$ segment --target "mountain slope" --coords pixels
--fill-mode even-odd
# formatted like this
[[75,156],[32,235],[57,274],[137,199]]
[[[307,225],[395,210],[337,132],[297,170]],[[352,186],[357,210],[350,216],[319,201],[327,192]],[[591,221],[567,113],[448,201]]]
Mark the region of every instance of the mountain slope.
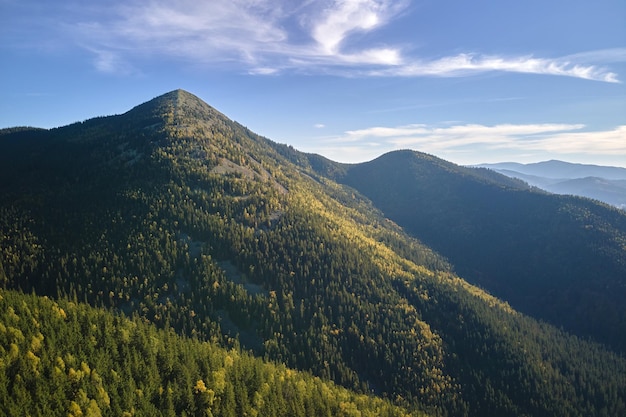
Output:
[[[50,131],[22,131],[0,135],[0,267],[0,279],[6,287],[56,297],[66,297],[132,314],[185,335],[225,346],[240,345],[256,354],[363,392],[375,393],[410,408],[441,415],[616,415],[625,411],[626,361],[597,345],[585,342],[517,313],[509,306],[456,276],[446,260],[383,216],[368,198],[329,178],[349,172],[347,167],[273,143],[233,122],[191,94],[178,90],[157,98],[122,115],[95,119]],[[524,184],[507,178],[509,186],[524,190]],[[495,174],[481,170],[480,175],[489,179]]]
[[236,349],[227,350],[206,342],[181,338],[170,329],[160,330],[138,319],[131,320],[65,300],[54,302],[45,298],[0,291],[0,362],[3,371],[0,375],[0,412],[4,415],[78,416],[85,415],[149,415],[153,416],[196,415],[221,416],[250,415],[303,416],[314,415],[351,416],[357,414],[383,416],[409,416],[408,411],[392,406],[389,402],[345,390],[307,374],[295,372],[282,366],[266,363]]
[[626,180],[609,180],[597,177],[585,177],[560,181],[543,188],[548,191],[558,194],[565,194],[581,196],[604,202],[622,209],[626,209]]
[[341,180],[365,194],[391,219],[447,257],[460,275],[508,301],[517,309],[585,337],[591,336],[622,351],[626,349],[626,311],[621,300],[626,296],[626,213],[590,201],[572,197],[548,195],[510,183],[511,179],[501,176],[486,177],[484,171],[460,167],[427,155],[407,151],[387,154],[371,162],[350,166]]

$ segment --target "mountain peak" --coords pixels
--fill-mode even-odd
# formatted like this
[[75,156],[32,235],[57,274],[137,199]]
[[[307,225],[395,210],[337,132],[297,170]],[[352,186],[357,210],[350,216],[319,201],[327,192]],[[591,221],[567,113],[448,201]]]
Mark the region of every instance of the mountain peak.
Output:
[[195,95],[185,90],[181,89],[176,89],[155,98],[152,101],[169,103],[176,107],[187,104],[195,103],[196,104],[200,104],[208,106],[205,102]]
[[125,115],[141,119],[148,119],[155,123],[155,118],[162,119],[166,124],[183,125],[190,119],[206,122],[218,119],[225,120],[229,119],[224,115],[193,94],[181,89],[177,89],[156,97],[131,109]]
[[573,179],[591,177],[599,177],[611,180],[622,180],[626,179],[626,168],[611,166],[603,166],[588,164],[573,163],[557,160],[551,160],[535,163],[523,164],[507,162],[508,163],[482,164],[477,166],[498,170],[506,170],[515,171],[520,174],[529,175],[551,179]]

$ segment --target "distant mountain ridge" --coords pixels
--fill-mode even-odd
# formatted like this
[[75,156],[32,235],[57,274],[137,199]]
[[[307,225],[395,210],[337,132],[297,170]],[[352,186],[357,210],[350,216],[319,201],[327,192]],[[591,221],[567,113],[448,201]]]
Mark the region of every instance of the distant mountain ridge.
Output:
[[507,162],[503,163],[481,164],[476,166],[490,169],[513,178],[518,178],[532,185],[556,194],[570,194],[595,199],[626,210],[626,168],[585,164],[577,164],[554,160],[536,163],[524,164]]
[[609,166],[604,166],[589,164],[571,163],[558,160],[551,160],[542,162],[525,164],[510,162],[483,164],[476,165],[479,167],[490,168],[495,170],[506,169],[524,174],[555,179],[566,179],[592,177],[598,177],[613,180],[626,180],[626,168]]
[[[146,413],[157,415],[270,415],[495,416],[604,416],[626,414],[626,360],[621,355],[625,345],[626,214],[586,199],[551,195],[490,170],[462,167],[421,152],[396,151],[364,164],[342,164],[262,138],[186,91],[176,89],[117,116],[100,117],[49,130],[18,129],[0,132],[0,315],[0,414],[22,409],[52,415]],[[73,355],[61,348],[63,333],[78,347]],[[339,391],[292,368],[351,389]],[[240,349],[274,364],[241,359]],[[181,369],[190,357],[199,358],[189,369]],[[283,399],[268,406],[273,395]],[[178,347],[168,351],[168,339]]]

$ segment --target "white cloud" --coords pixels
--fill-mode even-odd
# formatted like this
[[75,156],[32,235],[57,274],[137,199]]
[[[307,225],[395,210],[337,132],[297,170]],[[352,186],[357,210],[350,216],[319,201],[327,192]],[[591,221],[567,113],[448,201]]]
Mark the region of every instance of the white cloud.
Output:
[[[488,160],[499,161],[506,160],[496,155],[507,155],[533,157],[537,160],[542,160],[547,158],[566,159],[568,155],[580,155],[604,157],[611,157],[616,160],[626,161],[626,124],[610,130],[585,130],[586,126],[582,124],[501,124],[497,125],[463,124],[448,126],[432,126],[420,124],[395,127],[373,127],[365,129],[348,131],[340,136],[323,140],[316,144],[316,149],[309,148],[308,151],[320,153],[330,158],[344,162],[357,162],[371,159],[389,151],[409,148],[457,161],[477,163]],[[345,159],[348,154],[351,160]]]
[[106,49],[91,49],[91,51],[95,56],[94,61],[94,65],[98,71],[105,73],[120,75],[127,75],[139,72],[126,61],[121,58],[118,54]]
[[385,0],[335,0],[329,7],[325,9],[312,25],[311,36],[316,42],[319,55],[334,57],[339,63],[363,64],[398,65],[402,60],[399,48],[387,47],[368,48],[357,52],[345,52],[345,44],[349,35],[355,32],[369,32],[387,23],[395,15],[406,6],[405,2],[396,2]]
[[626,48],[609,48],[599,50],[583,52],[569,55],[563,58],[566,60],[573,63],[579,62],[584,63],[592,61],[598,63],[603,63],[626,62]]
[[248,73],[252,75],[269,75],[276,74],[280,71],[279,70],[275,68],[265,67],[256,67],[249,70]]
[[618,75],[597,64],[626,61],[626,48],[591,51],[560,58],[543,58],[531,56],[503,56],[468,53],[432,58],[407,55],[405,47],[382,41],[364,40],[359,34],[375,35],[407,9],[409,1],[375,0],[280,1],[262,0],[215,0],[204,2],[189,0],[128,1],[99,9],[95,6],[84,6],[83,13],[72,13],[63,26],[72,28],[72,36],[88,50],[96,51],[95,66],[104,72],[126,67],[142,57],[173,57],[207,65],[229,62],[244,66],[246,73],[263,75],[291,71],[332,73],[339,75],[419,77],[428,76],[465,76],[492,71],[566,76],[608,82],[618,82]]
[[556,152],[564,154],[585,153],[591,155],[614,155],[618,157],[622,156],[622,161],[626,161],[626,125],[621,125],[612,130],[603,131],[581,132],[563,132],[538,139],[531,139],[526,143],[520,144],[519,148],[529,150],[543,150],[547,152]]
[[331,55],[338,54],[340,46],[350,32],[358,30],[366,31],[372,29],[381,24],[381,13],[385,8],[384,2],[380,2],[369,0],[350,0],[346,1],[336,1],[322,13],[322,19],[313,26],[312,35],[324,53]]
[[566,58],[547,59],[543,58],[535,58],[531,56],[513,57],[483,56],[475,54],[460,54],[455,56],[451,56],[429,61],[416,61],[399,67],[370,71],[370,75],[387,76],[403,76],[407,77],[416,76],[461,76],[475,73],[493,71],[524,73],[565,76],[608,82],[618,82],[617,74],[609,71],[605,68],[589,65],[575,64]]
[[228,62],[242,62],[251,73],[266,74],[276,72],[276,67],[264,65],[257,58],[270,53],[285,42],[287,35],[278,22],[283,17],[281,8],[274,5],[269,1],[245,1],[239,0],[200,2],[185,0],[155,0],[147,3],[136,0],[131,0],[117,5],[110,5],[105,9],[86,8],[80,19],[63,25],[78,44],[96,54],[95,67],[106,71],[106,67],[101,64],[105,51],[109,61],[134,62],[143,57],[171,57],[202,64],[214,64]]
[[429,132],[424,125],[417,124],[415,125],[411,125],[396,127],[373,127],[365,129],[348,131],[346,132],[345,136],[335,139],[340,142],[350,142],[361,141],[368,138],[401,138],[413,135],[420,135]]

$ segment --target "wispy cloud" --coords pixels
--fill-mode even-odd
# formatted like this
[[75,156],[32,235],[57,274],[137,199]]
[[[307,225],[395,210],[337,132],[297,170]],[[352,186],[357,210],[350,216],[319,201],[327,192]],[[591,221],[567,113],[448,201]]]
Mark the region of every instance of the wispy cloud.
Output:
[[[587,52],[566,57],[546,58],[531,56],[486,55],[469,52],[434,58],[414,56],[407,52],[406,45],[395,45],[375,36],[382,29],[408,9],[409,1],[375,0],[281,1],[259,0],[215,0],[208,2],[185,0],[153,0],[149,2],[129,0],[108,7],[100,13],[92,6],[79,18],[66,22],[75,37],[89,50],[96,51],[95,66],[105,72],[130,66],[121,63],[143,57],[175,57],[203,64],[236,63],[252,74],[274,74],[285,71],[296,71],[333,73],[338,75],[423,77],[428,76],[464,76],[491,71],[566,76],[608,82],[618,82],[618,75],[599,64],[626,61],[626,48]],[[370,35],[367,41],[363,41],[363,35]]]
[[[433,126],[421,124],[394,127],[377,127],[348,131],[339,137],[321,139],[310,151],[320,153],[343,162],[355,162],[370,159],[388,151],[403,149],[413,149],[443,157],[450,157],[454,160],[462,159],[480,162],[496,155],[518,155],[535,156],[540,159],[548,154],[554,157],[582,154],[588,155],[609,156],[626,161],[626,124],[610,130],[593,131],[585,130],[586,126],[582,124],[501,124],[497,125],[463,124],[447,126]],[[345,161],[345,155],[349,155],[353,160]]]
[[106,48],[111,53],[130,60],[134,54],[174,56],[204,63],[219,61],[243,61],[252,67],[256,64],[255,55],[263,55],[271,51],[286,40],[287,34],[280,28],[279,19],[283,16],[280,8],[270,8],[270,1],[252,1],[248,2],[239,0],[200,2],[181,0],[167,1],[157,0],[147,3],[132,0],[121,4],[109,11],[112,15],[102,17],[98,14],[93,21],[81,21],[73,27],[80,37],[80,41],[90,44],[99,50]]
[[106,73],[120,75],[127,75],[139,72],[129,64],[130,63],[122,58],[117,54],[107,49],[91,49],[91,52],[95,55],[94,62],[93,62],[96,69],[101,72]]
[[605,68],[594,65],[575,64],[569,57],[548,59],[529,56],[513,57],[483,56],[476,54],[463,53],[455,56],[451,56],[429,61],[420,60],[396,67],[370,71],[370,75],[407,76],[461,76],[475,73],[493,71],[565,76],[608,82],[619,82],[616,73],[609,71]]
[[626,48],[609,48],[599,50],[582,52],[566,56],[564,59],[570,62],[575,63],[595,62],[599,64],[603,63],[626,62]]
[[392,47],[366,48],[355,52],[345,52],[346,42],[350,34],[357,32],[368,32],[386,24],[394,16],[405,7],[406,2],[382,0],[342,0],[334,2],[319,15],[311,26],[311,36],[316,43],[317,54],[312,54],[313,59],[316,55],[333,57],[340,63],[394,65],[400,64],[402,60],[400,49]]
[[527,143],[517,143],[519,149],[536,150],[543,150],[547,152],[557,152],[563,154],[585,153],[591,155],[613,155],[626,161],[626,124],[611,130],[603,131],[581,132],[563,132],[536,139],[530,138]]

